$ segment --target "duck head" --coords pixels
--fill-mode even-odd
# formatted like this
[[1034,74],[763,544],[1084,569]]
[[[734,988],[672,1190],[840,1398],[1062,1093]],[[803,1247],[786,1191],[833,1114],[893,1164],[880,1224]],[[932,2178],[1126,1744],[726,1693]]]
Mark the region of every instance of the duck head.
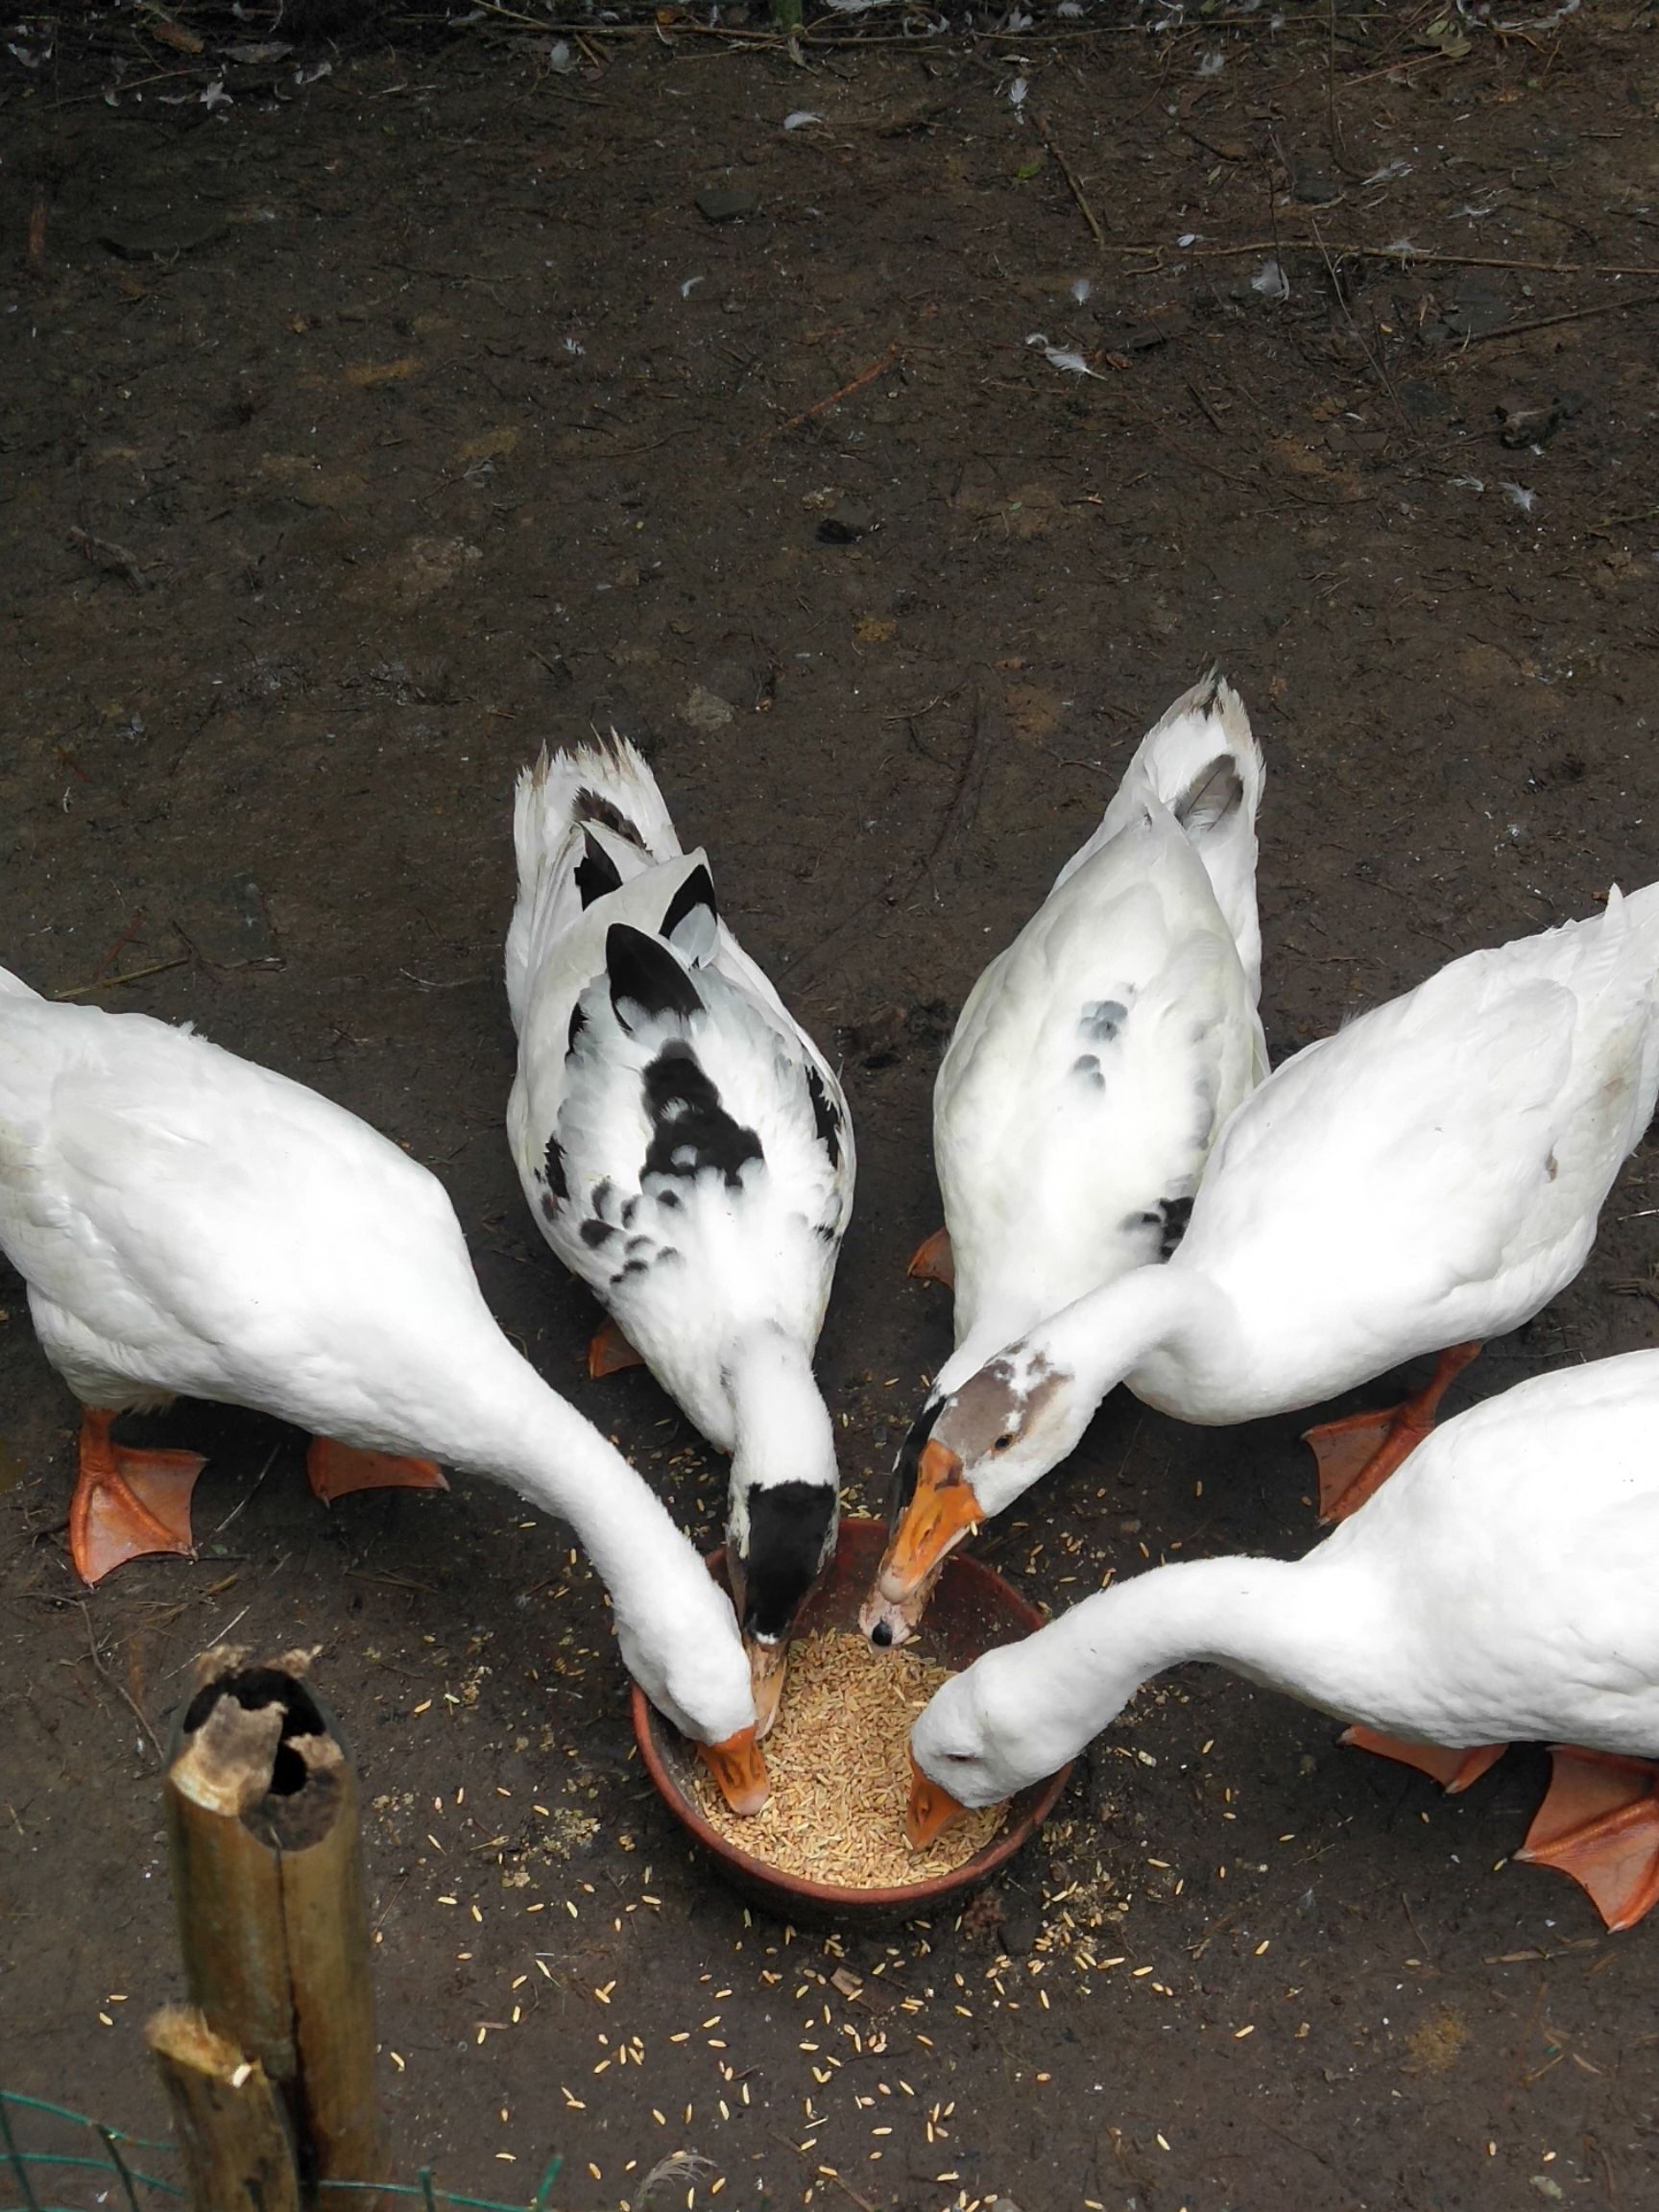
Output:
[[906,1814],[906,1835],[912,1849],[924,1849],[968,1811],[1001,1802],[1051,1769],[1033,1764],[1032,1731],[1002,1693],[1000,1652],[993,1651],[943,1685],[917,1719],[910,1735],[911,1786]]
[[838,1527],[838,1492],[834,1483],[789,1479],[766,1484],[733,1482],[728,1527],[728,1570],[750,1671],[758,1738],[766,1736],[777,1717],[786,1670],[788,1642],[800,1611],[834,1551]]
[[696,1745],[732,1811],[747,1816],[758,1813],[768,1800],[769,1789],[748,1660],[726,1599],[710,1579],[709,1590],[717,1602],[709,1622],[676,1623],[673,1638],[631,1627],[618,1618],[617,1632],[625,1663],[655,1707]]
[[1088,1408],[1077,1407],[1070,1375],[1024,1341],[995,1357],[950,1395],[930,1399],[908,1435],[894,1466],[890,1540],[861,1621],[878,1645],[901,1643],[914,1630],[944,1560],[984,1521],[1002,1510],[1071,1449],[1087,1424]]

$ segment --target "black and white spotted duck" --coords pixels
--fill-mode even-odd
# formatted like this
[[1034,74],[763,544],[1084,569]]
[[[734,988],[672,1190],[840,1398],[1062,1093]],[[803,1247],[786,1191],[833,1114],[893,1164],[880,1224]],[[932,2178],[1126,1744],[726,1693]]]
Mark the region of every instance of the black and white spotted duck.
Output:
[[589,1350],[595,1375],[642,1360],[706,1436],[731,1458],[727,1553],[763,1734],[776,1715],[790,1634],[800,1607],[835,1546],[839,1479],[832,1428],[811,1367],[853,1197],[855,1159],[847,1103],[828,1064],[720,919],[704,854],[685,854],[650,768],[614,731],[607,739],[541,760],[519,778],[515,823],[519,889],[507,947],[507,984],[519,1045],[508,1132],[526,1197],[552,1250],[597,1294],[611,1317]]

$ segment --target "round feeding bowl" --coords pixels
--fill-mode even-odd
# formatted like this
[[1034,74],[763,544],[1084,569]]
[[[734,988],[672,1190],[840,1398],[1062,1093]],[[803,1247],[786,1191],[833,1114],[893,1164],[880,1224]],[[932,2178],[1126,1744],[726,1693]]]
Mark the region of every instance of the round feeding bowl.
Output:
[[[635,1686],[632,1702],[635,1733],[646,1769],[669,1808],[741,1894],[788,1919],[905,1918],[965,1896],[1010,1860],[1053,1810],[1070,1767],[1021,1791],[1010,1803],[1004,1824],[987,1845],[950,1873],[901,1886],[864,1889],[822,1883],[787,1873],[734,1845],[707,1821],[696,1795],[697,1752]],[[1043,1625],[1043,1616],[994,1571],[974,1558],[953,1554],[947,1560],[913,1647],[924,1657],[958,1671],[989,1648],[1020,1640]],[[888,1538],[885,1524],[871,1519],[842,1519],[835,1555],[799,1617],[800,1631],[857,1631],[858,1615]],[[726,1586],[724,1551],[709,1554],[710,1571]]]

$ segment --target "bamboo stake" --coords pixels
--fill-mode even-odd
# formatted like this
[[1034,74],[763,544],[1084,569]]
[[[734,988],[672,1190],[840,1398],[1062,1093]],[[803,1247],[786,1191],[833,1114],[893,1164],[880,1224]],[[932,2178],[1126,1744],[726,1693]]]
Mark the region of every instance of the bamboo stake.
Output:
[[[374,2084],[375,2042],[370,1940],[362,1882],[355,1777],[328,1719],[303,1681],[307,1655],[294,1652],[270,1665],[247,1666],[245,1653],[220,1648],[203,1660],[198,1692],[182,1717],[164,1788],[188,1993],[213,2030],[263,2069],[284,2098],[295,2135],[303,2203],[327,2180],[373,2182],[387,2177],[386,2148]],[[363,2212],[375,2212],[380,2200],[368,2197]]]
[[265,2071],[226,2038],[213,2032],[199,2008],[168,2006],[152,2017],[144,2031],[171,2104],[192,2212],[300,2212],[301,2200],[293,2149],[282,2101]]

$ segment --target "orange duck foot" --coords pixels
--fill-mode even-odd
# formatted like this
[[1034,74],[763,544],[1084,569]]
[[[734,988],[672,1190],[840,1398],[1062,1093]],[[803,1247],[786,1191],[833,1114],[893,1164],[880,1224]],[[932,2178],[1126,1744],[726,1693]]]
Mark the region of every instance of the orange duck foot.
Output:
[[1448,1795],[1460,1793],[1485,1773],[1504,1754],[1507,1744],[1481,1745],[1467,1749],[1453,1749],[1393,1738],[1359,1724],[1345,1729],[1339,1743],[1409,1766],[1439,1783]]
[[190,1518],[190,1493],[206,1461],[193,1453],[118,1446],[110,1439],[113,1413],[88,1408],[84,1412],[79,1450],[79,1476],[70,1509],[69,1537],[72,1561],[83,1579],[91,1586],[132,1558],[164,1553],[190,1556],[194,1549]]
[[1588,1894],[1610,1931],[1633,1927],[1659,1900],[1659,1765],[1638,1758],[1600,1753],[1573,1746],[1552,1745],[1552,1782],[1516,1857],[1524,1863],[1552,1866],[1574,1878]]
[[591,1337],[588,1351],[588,1368],[590,1378],[597,1380],[643,1364],[643,1358],[614,1321],[607,1319]]
[[307,1451],[306,1471],[312,1493],[326,1503],[358,1491],[389,1488],[444,1489],[449,1487],[438,1466],[430,1460],[355,1449],[331,1438],[314,1438]]
[[936,1282],[949,1289],[954,1286],[953,1254],[948,1230],[942,1227],[922,1241],[913,1254],[907,1266],[907,1275],[912,1278]]
[[1397,1406],[1316,1426],[1304,1432],[1303,1440],[1313,1450],[1319,1477],[1319,1520],[1328,1524],[1347,1518],[1370,1498],[1431,1431],[1441,1399],[1456,1376],[1479,1356],[1480,1344],[1473,1342],[1451,1347],[1440,1355],[1432,1378],[1422,1392]]

